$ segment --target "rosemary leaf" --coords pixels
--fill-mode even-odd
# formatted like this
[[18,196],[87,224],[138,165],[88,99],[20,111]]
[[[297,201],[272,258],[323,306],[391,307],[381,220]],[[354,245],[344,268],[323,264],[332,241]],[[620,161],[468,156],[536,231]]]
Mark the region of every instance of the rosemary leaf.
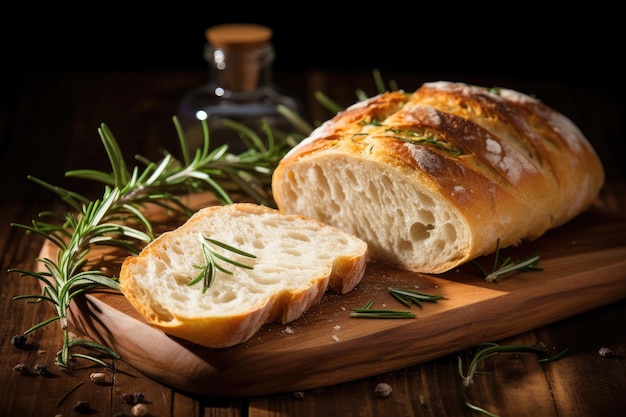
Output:
[[388,310],[361,309],[360,309],[350,310],[350,317],[358,318],[381,319],[402,319],[415,318],[416,316],[414,313],[406,311]]
[[287,120],[297,129],[305,136],[309,134],[314,128],[314,127],[298,114],[290,108],[282,104],[277,104],[277,112],[283,116]]
[[381,309],[372,309],[371,307],[373,304],[373,299],[369,299],[364,307],[350,310],[350,317],[358,318],[381,319],[399,319],[412,318],[416,317],[414,313],[406,311],[402,311]]
[[474,260],[470,262],[478,268],[485,277],[486,282],[498,282],[498,279],[503,276],[517,271],[530,272],[544,270],[536,266],[540,259],[539,254],[515,260],[512,264],[511,262],[511,258],[507,257],[503,259],[500,258],[500,241],[498,238],[496,245],[494,260],[491,272],[487,273],[484,268]]
[[70,356],[73,357],[78,357],[86,359],[104,367],[110,368],[110,367],[107,363],[100,359],[92,356],[78,353],[74,353]]
[[[533,268],[541,257],[537,255],[525,260],[519,260],[512,264],[496,270],[492,272],[485,277],[485,280],[489,282],[496,281],[502,276],[512,272],[520,270],[524,270],[527,268]],[[538,270],[537,268],[533,270]]]
[[[41,281],[45,284],[47,288],[53,288],[53,285],[49,279],[48,281],[47,275],[43,273],[39,273],[34,271],[30,271],[16,268],[12,268],[7,271],[10,272],[16,272],[20,273],[20,276],[30,276],[36,278]],[[21,296],[16,296],[18,297],[14,297],[14,300],[15,299]]]
[[[395,292],[392,291],[390,292],[393,297],[405,306],[410,308],[412,304],[411,300],[410,300]],[[419,301],[417,302],[418,306],[422,307],[422,305]]]
[[128,182],[129,174],[125,164],[123,155],[117,141],[106,124],[102,124],[98,130],[103,144],[108,155],[111,166],[113,171],[115,187],[121,188]]
[[255,255],[242,250],[227,244],[223,242],[218,241],[214,239],[209,238],[205,238],[207,241],[215,245],[223,248],[236,254],[251,258],[256,258],[256,256]]
[[54,316],[42,321],[39,323],[34,325],[28,329],[23,332],[24,335],[31,333],[31,332],[40,328],[48,324],[61,319],[61,317],[59,316]]
[[539,362],[542,363],[546,363],[555,361],[559,359],[569,352],[569,348],[566,348],[564,349],[558,353],[550,357],[546,358],[539,359]]
[[253,267],[233,260],[217,252],[212,251],[211,254],[215,257],[233,265],[241,268],[248,269],[253,269]]
[[96,342],[82,338],[77,337],[70,340],[68,344],[70,346],[74,346],[78,345],[92,349],[102,351],[119,360],[122,357],[118,353],[108,347]]
[[26,295],[15,296],[11,299],[15,301],[18,300],[26,300],[26,302],[31,303],[37,303],[43,301],[48,301],[52,303],[53,304],[57,304],[57,301],[51,297],[48,297],[43,295],[29,294],[24,294]]
[[381,75],[380,70],[374,68],[373,72],[373,76],[376,87],[378,93],[383,93],[388,90],[387,89]]
[[315,97],[320,104],[321,104],[328,110],[333,113],[338,113],[345,109],[338,104],[327,95],[320,91],[315,91]]
[[441,295],[436,295],[419,292],[414,290],[404,289],[389,287],[388,290],[393,296],[404,304],[408,306],[406,302],[411,303],[418,305],[419,307],[423,307],[422,301],[437,303],[436,302],[444,297]]

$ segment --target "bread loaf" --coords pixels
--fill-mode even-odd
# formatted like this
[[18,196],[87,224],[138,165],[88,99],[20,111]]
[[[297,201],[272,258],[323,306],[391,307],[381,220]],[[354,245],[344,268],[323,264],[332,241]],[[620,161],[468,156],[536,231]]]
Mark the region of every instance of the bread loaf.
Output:
[[596,197],[604,182],[603,166],[592,146],[571,120],[532,97],[509,89],[490,89],[460,83],[442,82],[426,83],[413,93],[388,92],[355,104],[321,125],[282,159],[273,173],[272,190],[278,208],[284,212],[308,216],[356,235],[368,242],[371,257],[413,271],[428,273],[442,273],[481,255],[492,253],[495,249],[538,238],[548,230],[563,224],[587,209]]
[[[298,318],[313,305],[319,302],[327,289],[343,294],[353,289],[363,277],[367,260],[367,244],[359,238],[314,220],[295,215],[288,215],[264,206],[247,203],[238,203],[230,205],[207,207],[199,211],[180,227],[161,235],[143,249],[139,255],[126,258],[122,265],[119,278],[121,292],[149,323],[169,334],[212,348],[228,347],[248,340],[266,323],[273,322],[287,323]],[[232,275],[218,270],[211,286],[204,293],[202,283],[187,285],[200,271],[199,267],[206,264],[201,246],[210,238],[255,256],[255,258],[237,254],[212,244],[212,249],[230,259],[252,267],[252,269],[238,267],[216,259]]]

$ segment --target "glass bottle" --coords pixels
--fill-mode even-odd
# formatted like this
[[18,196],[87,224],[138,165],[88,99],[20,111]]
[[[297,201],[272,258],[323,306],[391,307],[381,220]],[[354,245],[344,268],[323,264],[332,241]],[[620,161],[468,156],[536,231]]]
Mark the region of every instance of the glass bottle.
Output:
[[200,120],[207,119],[211,150],[225,143],[229,143],[229,153],[239,153],[246,150],[246,146],[239,136],[239,132],[222,124],[220,120],[224,118],[240,122],[257,132],[262,140],[266,141],[266,134],[261,132],[262,119],[266,119],[273,130],[288,132],[293,131],[291,125],[276,109],[280,103],[303,115],[303,106],[298,99],[283,92],[272,82],[272,64],[275,58],[275,53],[271,38],[273,34],[271,29],[262,25],[248,24],[224,24],[208,28],[205,33],[207,41],[203,55],[208,64],[208,82],[192,90],[182,97],[178,111],[178,116],[185,131],[190,151],[202,146],[203,135]]

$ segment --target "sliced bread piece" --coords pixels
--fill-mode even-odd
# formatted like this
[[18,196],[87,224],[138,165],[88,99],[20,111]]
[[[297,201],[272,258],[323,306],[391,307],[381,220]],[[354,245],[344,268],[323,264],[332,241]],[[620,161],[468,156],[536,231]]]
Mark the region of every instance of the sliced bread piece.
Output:
[[[126,258],[120,270],[120,287],[123,294],[150,324],[169,334],[212,348],[230,347],[248,340],[265,324],[272,322],[288,323],[298,318],[312,306],[320,302],[325,292],[329,289],[341,294],[351,291],[362,280],[367,262],[368,246],[362,239],[312,219],[297,215],[289,215],[267,207],[250,203],[236,203],[228,205],[203,208],[177,229],[164,233],[144,248],[140,255]],[[228,273],[217,269],[212,284],[205,289],[203,282],[189,285],[207,263],[202,250],[207,245],[213,251],[252,268],[239,267],[219,259],[214,258]],[[209,242],[207,238],[223,243],[255,257],[235,253]]]

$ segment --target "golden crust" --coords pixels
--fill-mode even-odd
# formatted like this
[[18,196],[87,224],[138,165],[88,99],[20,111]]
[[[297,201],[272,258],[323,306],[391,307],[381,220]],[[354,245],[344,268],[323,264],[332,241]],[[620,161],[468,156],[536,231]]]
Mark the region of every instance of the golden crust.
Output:
[[[498,243],[502,247],[539,237],[547,231],[568,221],[589,207],[605,181],[603,167],[595,151],[577,127],[566,117],[531,97],[509,89],[492,90],[460,83],[437,82],[425,84],[413,94],[394,92],[382,94],[345,110],[321,126],[283,158],[274,173],[273,190],[275,200],[281,210],[315,217],[341,228],[354,233],[366,219],[331,214],[307,196],[304,190],[316,184],[304,181],[304,171],[315,168],[323,171],[324,181],[333,181],[333,171],[337,166],[368,165],[366,172],[378,170],[379,174],[435,195],[440,202],[453,209],[471,235],[466,245],[447,261],[431,263],[427,260],[402,259],[402,255],[382,249],[372,255],[418,272],[442,272],[477,256],[493,251]],[[374,223],[368,243],[376,249],[376,236],[384,236],[389,224]],[[336,204],[343,207],[363,203],[346,198]],[[411,215],[408,211],[421,209],[417,203],[413,209],[402,209],[405,216]],[[299,203],[299,199],[307,200],[306,209]],[[370,207],[374,214],[383,207]],[[333,158],[333,162],[327,164],[322,161]],[[328,204],[322,197],[319,204]],[[302,181],[300,188],[293,184]]]

